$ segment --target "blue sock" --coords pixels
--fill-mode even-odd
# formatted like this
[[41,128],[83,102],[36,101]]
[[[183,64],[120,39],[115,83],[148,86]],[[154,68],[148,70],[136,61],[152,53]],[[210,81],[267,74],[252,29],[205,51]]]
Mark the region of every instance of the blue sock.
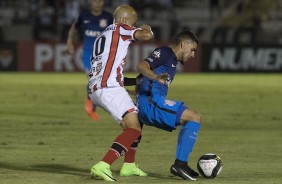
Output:
[[183,127],[182,125],[180,132],[179,131],[178,142],[176,152],[176,159],[177,159],[184,162],[188,162],[189,156],[192,150],[197,139],[197,134],[199,130],[200,126],[200,123],[191,121],[188,121]]

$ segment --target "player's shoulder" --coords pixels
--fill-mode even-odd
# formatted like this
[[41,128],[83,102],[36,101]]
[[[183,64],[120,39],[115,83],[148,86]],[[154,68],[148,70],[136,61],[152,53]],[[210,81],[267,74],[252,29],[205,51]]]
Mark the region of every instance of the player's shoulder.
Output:
[[173,54],[173,52],[171,48],[167,46],[161,46],[163,47],[159,47],[154,50],[156,51],[154,52],[159,53],[160,57],[161,56],[167,57]]
[[172,49],[168,46],[163,46],[156,48],[164,52],[172,52]]
[[151,61],[149,60],[166,60],[172,56],[173,54],[173,52],[170,47],[169,47],[161,46],[163,47],[159,47],[155,48],[148,58],[150,58],[147,60]]

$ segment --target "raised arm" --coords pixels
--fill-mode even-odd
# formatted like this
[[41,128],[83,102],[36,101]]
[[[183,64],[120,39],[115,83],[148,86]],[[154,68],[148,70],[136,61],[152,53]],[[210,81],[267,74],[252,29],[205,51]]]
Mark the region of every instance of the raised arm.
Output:
[[152,39],[154,36],[153,32],[152,31],[150,26],[145,24],[139,27],[142,29],[136,31],[135,34],[135,39],[140,41],[144,41]]
[[151,69],[149,63],[145,61],[142,61],[138,63],[138,67],[137,65],[139,71],[145,76],[153,80],[155,80],[163,84],[166,84],[166,82],[169,77],[170,76],[166,73],[160,74],[161,75],[154,74],[156,73],[152,70]]

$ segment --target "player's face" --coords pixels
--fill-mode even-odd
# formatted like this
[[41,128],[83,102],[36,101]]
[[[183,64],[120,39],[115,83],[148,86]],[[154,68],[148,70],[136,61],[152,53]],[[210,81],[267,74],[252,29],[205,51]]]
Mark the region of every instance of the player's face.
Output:
[[196,42],[192,42],[187,40],[185,42],[184,40],[181,44],[182,52],[182,59],[180,60],[182,64],[186,63],[188,60],[190,58],[195,56],[195,53],[197,48],[197,44]]
[[104,3],[104,0],[91,0],[91,7],[92,11],[97,12],[98,12],[102,11]]
[[134,26],[136,24],[137,20],[137,16],[135,16],[131,18],[130,22],[130,26]]

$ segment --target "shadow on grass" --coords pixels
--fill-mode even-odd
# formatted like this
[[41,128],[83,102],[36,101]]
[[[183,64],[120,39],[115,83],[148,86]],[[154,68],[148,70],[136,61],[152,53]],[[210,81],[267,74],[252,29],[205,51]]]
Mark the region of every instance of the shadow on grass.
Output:
[[[86,177],[90,179],[94,178],[90,176],[90,172],[89,169],[84,169],[62,164],[45,164],[25,165],[21,165],[13,164],[2,162],[0,162],[0,169],[16,170],[21,171],[43,172],[49,173],[66,174],[67,174]],[[148,177],[156,178],[158,179],[165,180],[169,179],[172,180],[179,180],[180,178],[170,175],[164,175],[153,173],[149,172],[151,173],[148,173]],[[120,175],[118,170],[113,170],[113,172],[116,176]]]
[[170,179],[181,180],[179,179],[183,180],[182,179],[172,175],[168,173],[168,175],[164,175],[153,173],[148,173],[148,176],[151,177],[161,179],[165,179],[165,180]]
[[[150,177],[162,180],[162,179],[165,180],[169,179],[172,180],[182,180],[182,179],[173,175],[169,173],[166,174],[168,175],[157,174],[159,173],[146,172],[148,173],[148,177]],[[117,176],[119,175],[119,170],[112,170],[113,174]],[[142,178],[141,176],[140,178]]]
[[0,168],[14,170],[29,171],[40,172],[55,173],[64,174],[68,174],[82,176],[89,176],[90,171],[88,169],[84,169],[73,167],[68,165],[56,164],[45,164],[27,165],[19,165],[6,163],[0,162]]

